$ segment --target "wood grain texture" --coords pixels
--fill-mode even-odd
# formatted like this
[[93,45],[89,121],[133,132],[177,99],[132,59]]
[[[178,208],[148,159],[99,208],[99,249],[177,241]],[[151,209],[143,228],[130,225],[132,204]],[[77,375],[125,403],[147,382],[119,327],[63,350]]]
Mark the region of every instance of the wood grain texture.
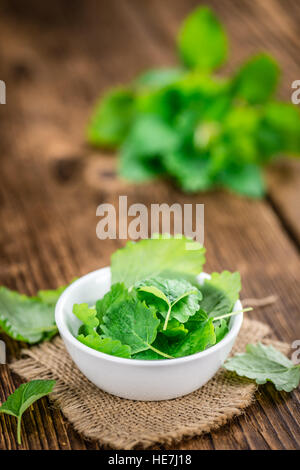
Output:
[[[99,93],[109,86],[125,82],[147,67],[175,63],[174,39],[182,18],[199,2],[192,0],[131,0],[73,1],[71,11],[67,0],[50,2],[9,0],[0,2],[0,78],[7,83],[7,105],[0,107],[0,203],[1,219],[0,242],[0,284],[33,295],[38,289],[56,287],[92,270],[109,264],[110,254],[123,243],[119,240],[101,241],[96,238],[96,207],[103,202],[117,203],[119,194],[128,194],[128,203],[139,202],[148,205],[161,202],[205,203],[205,244],[207,248],[207,271],[224,269],[239,270],[243,278],[243,297],[264,297],[271,294],[279,296],[276,304],[255,311],[252,316],[270,324],[277,338],[289,342],[300,337],[299,310],[300,301],[299,280],[300,269],[299,250],[300,225],[299,210],[299,166],[279,165],[270,171],[270,193],[265,201],[251,201],[220,192],[190,196],[185,195],[166,182],[151,183],[144,187],[129,185],[116,179],[116,160],[113,156],[92,150],[85,145],[83,131],[92,106]],[[289,98],[291,82],[299,77],[299,32],[300,9],[298,0],[260,0],[221,1],[205,1],[215,8],[229,30],[232,46],[231,61],[225,71],[231,70],[248,55],[258,49],[267,49],[275,55],[284,67],[281,91],[282,97]],[[180,444],[175,448],[186,449],[299,449],[299,391],[288,394],[277,392],[269,385],[260,388],[256,401],[244,414],[218,431]],[[22,449],[99,449],[98,444],[84,440],[47,399],[43,399],[24,415]],[[16,424],[10,417],[0,415],[0,449],[18,449],[15,438]],[[0,402],[4,400],[22,381],[5,366],[0,366]],[[21,345],[2,335],[7,345],[10,357],[18,355]]]

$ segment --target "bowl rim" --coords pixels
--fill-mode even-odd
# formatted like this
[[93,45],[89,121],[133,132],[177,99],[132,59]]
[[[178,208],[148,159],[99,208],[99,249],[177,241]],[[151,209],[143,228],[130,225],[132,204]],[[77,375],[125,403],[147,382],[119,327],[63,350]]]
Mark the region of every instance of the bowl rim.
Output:
[[[186,362],[190,362],[213,354],[227,345],[231,340],[237,336],[241,327],[243,320],[243,314],[242,312],[232,318],[232,326],[227,335],[218,343],[203,351],[187,356],[172,359],[152,360],[124,358],[107,354],[93,349],[83,344],[74,337],[66,323],[64,312],[64,305],[68,298],[76,289],[81,282],[87,282],[89,278],[93,278],[101,274],[110,274],[110,267],[108,266],[93,271],[80,277],[69,285],[60,296],[55,308],[55,321],[62,339],[68,341],[76,348],[88,355],[101,359],[121,364],[133,366],[143,366],[148,367],[159,366],[163,367],[180,364]],[[233,311],[242,310],[242,305],[238,298],[234,306]],[[209,274],[202,272],[203,277],[210,278]]]

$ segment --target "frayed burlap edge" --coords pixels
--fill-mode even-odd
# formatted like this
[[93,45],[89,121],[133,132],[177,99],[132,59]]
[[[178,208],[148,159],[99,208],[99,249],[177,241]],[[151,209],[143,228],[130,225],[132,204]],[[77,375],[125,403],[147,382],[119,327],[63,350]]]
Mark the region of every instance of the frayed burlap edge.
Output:
[[[78,432],[88,439],[98,440],[100,444],[106,447],[117,449],[147,448],[156,444],[171,445],[184,439],[188,439],[217,429],[231,419],[241,414],[254,400],[254,396],[257,386],[252,381],[238,377],[234,374],[220,369],[213,379],[200,389],[184,397],[161,402],[138,402],[115,397],[100,390],[88,381],[75,366],[65,349],[61,339],[57,337],[54,341],[21,351],[23,358],[10,364],[11,369],[26,380],[43,379],[55,379],[57,383],[51,397]],[[244,350],[247,343],[261,341],[273,344],[284,352],[288,351],[288,344],[264,339],[270,332],[269,326],[246,318],[232,353]]]

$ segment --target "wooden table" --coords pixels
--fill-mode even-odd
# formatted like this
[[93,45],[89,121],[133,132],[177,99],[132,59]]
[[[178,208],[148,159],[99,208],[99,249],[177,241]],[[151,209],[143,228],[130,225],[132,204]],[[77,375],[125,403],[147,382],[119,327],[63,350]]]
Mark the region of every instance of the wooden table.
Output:
[[[118,241],[100,241],[96,236],[96,207],[103,202],[117,203],[119,194],[128,194],[128,203],[205,203],[205,244],[207,248],[207,271],[227,269],[240,271],[243,278],[243,297],[263,297],[273,294],[278,296],[277,303],[253,312],[253,317],[270,324],[277,338],[289,342],[300,338],[299,318],[300,292],[299,285],[300,271],[299,248],[300,236],[299,197],[300,169],[297,162],[277,164],[269,173],[270,187],[267,199],[259,201],[247,200],[221,192],[186,196],[165,181],[141,187],[120,183],[115,174],[116,157],[90,149],[84,142],[84,128],[94,102],[100,92],[110,86],[130,80],[139,72],[148,67],[175,63],[174,40],[181,19],[200,2],[191,0],[126,0],[78,1],[54,0],[48,2],[7,0],[0,3],[0,77],[7,84],[7,104],[0,106],[0,135],[1,157],[0,177],[1,243],[0,283],[28,294],[34,294],[39,288],[54,288],[78,276],[108,264],[111,253],[124,242]],[[225,72],[231,70],[252,52],[264,49],[275,55],[283,66],[281,95],[289,100],[292,81],[300,78],[299,62],[299,35],[300,5],[298,0],[260,0],[221,1],[205,1],[214,7],[226,25],[231,37],[231,59]],[[177,449],[299,449],[299,393],[279,393],[270,385],[260,387],[254,404],[241,416],[217,431],[179,444]],[[47,399],[42,399],[24,417],[22,449],[99,449],[99,444],[85,441]],[[17,449],[15,420],[0,415],[0,449]],[[5,366],[0,366],[0,401],[4,400],[22,381]],[[10,358],[18,354],[22,345],[2,335],[8,346]]]

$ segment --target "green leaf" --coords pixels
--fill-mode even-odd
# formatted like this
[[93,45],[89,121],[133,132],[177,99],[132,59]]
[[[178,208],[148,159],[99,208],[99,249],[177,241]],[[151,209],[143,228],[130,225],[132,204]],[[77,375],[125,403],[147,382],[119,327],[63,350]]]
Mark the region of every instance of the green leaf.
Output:
[[[150,280],[139,281],[136,285],[135,283],[135,287],[141,294],[140,296],[141,300],[145,300],[147,299],[147,303],[152,303],[153,303],[153,299],[149,302],[149,298],[146,298],[149,297],[151,298],[152,296],[156,297],[161,300],[165,303],[164,307],[168,306],[168,308],[171,304],[168,298],[160,288],[161,281],[157,281],[157,284],[159,284],[159,288],[152,284],[156,284],[156,280],[154,278],[154,283],[153,280],[149,279]],[[146,297],[145,299],[144,293],[148,294],[152,294],[151,295]],[[154,300],[154,303],[158,302],[156,301]]]
[[[171,318],[176,318],[179,322],[184,323],[199,309],[199,305],[202,295],[199,290],[195,295],[195,291],[191,291],[190,294],[181,297],[176,303],[172,305],[171,314]],[[162,312],[162,316],[164,316],[164,312]],[[166,318],[166,324],[167,322],[167,316]]]
[[216,337],[216,343],[220,342],[228,333],[229,331],[228,325],[225,319],[221,319],[221,320],[214,322],[214,325]]
[[[154,278],[150,278],[137,282],[135,286],[141,297],[147,301],[147,304],[153,304],[159,312],[165,319],[163,330],[167,330],[168,320],[174,318],[183,323],[199,309],[199,301],[201,300],[202,296],[201,292],[193,285],[184,279],[166,279],[158,277]],[[142,296],[146,293],[147,297]],[[153,299],[153,295],[157,299]]]
[[139,93],[137,97],[137,108],[138,116],[155,117],[159,118],[163,122],[168,125],[172,124],[175,116],[182,107],[182,97],[179,91],[169,86],[170,87],[163,88],[144,90]]
[[200,288],[201,292],[202,292],[203,298],[200,305],[201,309],[207,312],[208,316],[211,317],[221,316],[222,315],[231,312],[231,307],[232,303],[229,298],[224,291],[221,290],[210,284],[206,281]]
[[176,132],[158,116],[150,115],[144,115],[137,119],[132,127],[130,132],[121,149],[120,154],[119,170],[120,176],[130,181],[141,182],[149,180],[163,173],[163,168],[159,160],[159,156],[173,148],[177,145],[178,137]]
[[74,278],[71,282],[70,284],[63,286],[56,288],[58,289],[39,290],[36,297],[43,302],[51,305],[55,306],[59,298],[66,288],[78,278]]
[[23,384],[12,394],[8,397],[7,401],[3,403],[0,407],[0,413],[4,413],[16,417],[18,421],[17,430],[17,435],[18,443],[21,444],[21,421],[23,413],[36,401],[52,392],[54,386],[56,382],[55,380],[36,380]]
[[[137,353],[132,356],[133,359],[146,360],[164,360],[171,356],[169,355],[170,351],[170,346],[166,337],[160,333],[158,333],[156,338],[152,345],[153,346],[155,350],[151,349],[150,349],[143,351]],[[167,356],[162,356],[161,353],[159,355],[156,351],[158,350],[162,352]]]
[[[262,134],[262,130],[260,127],[259,142],[263,147],[263,151],[269,154],[283,152],[287,152],[293,154],[300,154],[300,113],[298,107],[290,103],[278,102],[271,102],[265,106],[262,123],[264,134]],[[270,138],[271,140],[272,149],[266,148],[266,134],[267,132],[268,144],[270,146]]]
[[131,299],[115,303],[109,308],[103,318],[103,323],[101,328],[106,336],[119,341],[123,344],[129,345],[133,354],[150,348],[156,337],[159,321],[156,316],[155,309],[152,307],[148,307],[138,299],[133,298]]
[[79,327],[78,331],[78,335],[88,336],[90,335],[95,336],[99,335],[98,334],[93,327],[83,324]]
[[141,360],[162,360],[166,359],[166,358],[152,350],[153,349],[147,349],[149,350],[142,351],[137,353],[132,356],[132,359]]
[[123,282],[128,287],[133,286],[136,282],[146,278],[158,276],[162,275],[167,272],[180,273],[181,277],[185,275],[191,275],[195,276],[202,271],[202,267],[205,261],[205,250],[203,246],[196,242],[184,237],[176,238],[165,238],[155,238],[142,240],[136,243],[130,242],[123,248],[115,252],[111,258],[111,263],[112,283]]
[[155,278],[148,278],[140,281],[135,284],[135,288],[140,292],[145,292],[151,294],[156,297],[162,300],[169,306],[173,306],[180,300],[189,295],[193,294],[197,296],[201,301],[202,295],[195,286],[190,283],[184,279],[166,279],[158,276]]
[[186,356],[200,352],[215,344],[216,338],[212,318],[199,324],[199,327],[189,332],[184,339],[173,345],[170,350],[171,354],[175,357],[179,357]]
[[97,314],[96,315],[99,321],[99,324],[101,324],[103,320],[103,316],[104,316],[110,306],[116,302],[127,299],[128,297],[128,290],[123,283],[117,283],[112,285],[110,291],[105,294],[102,299],[98,300],[96,303],[96,310]]
[[216,276],[214,281],[209,280],[205,280],[204,284],[200,288],[203,298],[200,304],[201,309],[207,313],[209,317],[215,318],[231,312],[233,307],[233,302],[227,294],[224,289],[222,282],[216,282],[222,280]]
[[118,166],[118,172],[121,178],[124,178],[125,180],[137,183],[141,183],[152,180],[163,174],[164,171],[161,164],[160,160],[156,156],[154,157],[142,155],[136,153],[127,148],[122,148],[120,152]]
[[106,94],[97,105],[89,123],[87,130],[87,138],[90,144],[105,147],[115,147],[122,143],[126,136],[135,114],[135,98],[133,93],[131,90],[124,88],[115,88]]
[[185,327],[189,330],[187,331],[192,331],[200,327],[203,323],[207,322],[209,318],[207,314],[203,309],[199,309],[194,315],[190,317],[188,321],[185,325]]
[[80,342],[93,349],[110,355],[126,358],[131,358],[131,350],[129,346],[123,344],[118,340],[114,340],[110,338],[102,338],[96,333],[85,336],[82,334],[78,334],[77,338]]
[[135,84],[138,88],[159,89],[165,87],[172,84],[185,75],[185,70],[181,68],[162,68],[160,69],[151,69],[143,73],[134,81],[134,86]]
[[246,349],[246,353],[237,354],[225,362],[224,367],[228,370],[236,372],[238,375],[247,377],[254,380],[259,384],[263,384],[270,380],[274,384],[277,390],[282,390],[289,392],[298,387],[300,380],[300,365],[296,366],[280,352],[271,346],[266,346],[260,343],[253,345],[247,345]]
[[0,289],[0,326],[4,331],[7,334],[15,340],[24,341],[31,344],[50,339],[51,337],[57,333],[57,329],[54,316],[54,306],[43,302],[35,297],[32,298],[10,290],[2,286]]
[[163,330],[163,323],[160,324],[159,327],[158,331],[162,334],[171,339],[179,339],[183,337],[185,337],[188,332],[184,325],[174,318],[173,318],[168,322],[167,326],[167,330]]
[[169,151],[176,147],[178,141],[178,137],[176,132],[158,116],[150,115],[144,115],[136,119],[127,138],[124,143],[122,151],[136,155],[152,157]]
[[257,165],[253,164],[245,164],[243,165],[232,165],[228,167],[225,171],[223,171],[219,179],[220,182],[226,187],[237,193],[250,197],[255,198],[262,198],[266,191],[266,189],[261,168]]
[[98,326],[99,322],[98,318],[96,317],[97,313],[95,308],[89,308],[89,305],[86,303],[82,303],[80,304],[74,304],[73,307],[73,312],[76,317],[86,325],[92,328],[94,328]]
[[261,123],[261,109],[243,105],[245,106],[236,106],[231,109],[224,120],[223,127],[223,133],[220,134],[220,138],[212,149],[212,157],[215,159],[218,149],[221,145],[224,154],[221,160],[222,165],[218,168],[221,172],[220,183],[224,177],[224,185],[228,184],[225,179],[228,175],[234,179],[235,175],[238,182],[241,178],[241,186],[246,183],[256,167],[253,165],[262,163],[257,140],[257,136]]
[[216,272],[212,272],[210,279],[206,279],[204,285],[209,285],[214,287],[223,291],[229,299],[231,303],[229,312],[223,312],[228,314],[233,308],[235,304],[239,297],[239,293],[241,289],[241,282],[240,273],[236,272],[232,273],[226,270],[220,273]]
[[37,296],[42,302],[55,306],[61,294],[63,293],[67,286],[63,286],[61,287],[60,287],[55,290],[42,290],[38,291]]
[[228,44],[225,32],[221,24],[213,12],[207,7],[200,7],[190,14],[185,20],[178,36],[178,50],[183,63],[189,67],[197,67],[198,69],[209,70],[213,69],[221,65],[225,60],[227,56]]
[[166,169],[175,179],[180,187],[186,192],[191,193],[199,191],[204,191],[209,189],[213,186],[213,181],[211,177],[210,166],[210,162],[208,157],[203,155],[192,155],[188,152],[182,150],[164,154],[163,159],[163,163]]
[[276,89],[279,77],[279,67],[277,63],[270,55],[264,54],[258,54],[252,58],[241,67],[236,77],[235,83],[236,91],[238,94],[251,104],[262,103],[269,99]]

